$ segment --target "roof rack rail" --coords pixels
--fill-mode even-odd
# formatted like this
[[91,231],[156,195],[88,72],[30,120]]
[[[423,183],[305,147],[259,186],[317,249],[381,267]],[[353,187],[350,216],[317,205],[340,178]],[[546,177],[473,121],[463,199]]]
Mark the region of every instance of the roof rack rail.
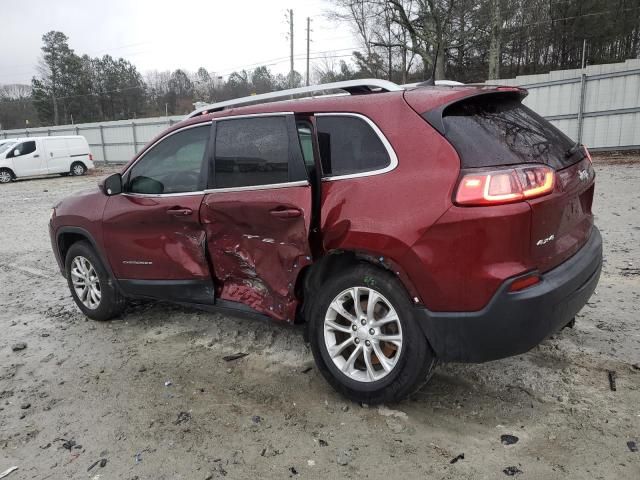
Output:
[[[465,84],[461,82],[450,80],[435,80],[433,84],[435,86],[464,86]],[[423,86],[424,82],[413,82],[415,83],[410,83],[399,85],[405,89],[418,87]]]
[[291,96],[333,90],[343,90],[351,94],[362,93],[372,93],[376,88],[386,92],[399,91],[405,90],[404,88],[390,81],[375,79],[360,79],[354,80],[342,81],[302,87],[261,94],[238,98],[207,105],[197,108],[185,118],[192,118],[205,112],[209,113],[223,110],[227,108],[243,105],[258,103]]

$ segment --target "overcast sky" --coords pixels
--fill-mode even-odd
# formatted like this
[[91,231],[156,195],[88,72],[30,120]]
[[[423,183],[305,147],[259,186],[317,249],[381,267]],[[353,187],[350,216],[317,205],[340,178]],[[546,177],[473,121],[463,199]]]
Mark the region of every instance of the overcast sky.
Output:
[[172,70],[179,68],[194,71],[201,66],[226,76],[232,71],[267,64],[273,71],[286,73],[289,69],[286,9],[294,9],[295,69],[304,75],[306,46],[306,17],[312,17],[311,57],[331,56],[337,62],[351,53],[357,42],[347,26],[328,21],[323,14],[332,6],[327,0],[174,0],[0,0],[2,25],[0,36],[0,84],[29,83],[41,54],[42,35],[49,30],[62,30],[69,38],[69,43],[76,53],[94,56],[110,55],[127,59],[136,65],[142,74],[149,70]]

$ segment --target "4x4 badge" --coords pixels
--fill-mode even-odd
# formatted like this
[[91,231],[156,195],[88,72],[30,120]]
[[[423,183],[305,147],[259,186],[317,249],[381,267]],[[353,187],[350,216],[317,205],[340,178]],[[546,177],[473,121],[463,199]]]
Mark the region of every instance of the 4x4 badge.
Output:
[[578,174],[580,181],[584,181],[588,180],[589,176],[589,174],[587,170],[580,170],[579,169]]
[[555,239],[555,235],[553,234],[548,237],[543,239],[538,240],[536,243],[537,246],[541,246],[546,244],[547,243],[552,241]]

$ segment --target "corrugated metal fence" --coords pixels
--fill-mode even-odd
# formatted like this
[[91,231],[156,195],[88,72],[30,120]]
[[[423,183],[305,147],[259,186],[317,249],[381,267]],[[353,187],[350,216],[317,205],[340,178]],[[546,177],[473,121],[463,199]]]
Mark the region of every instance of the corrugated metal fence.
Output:
[[124,163],[128,161],[147,143],[166,128],[182,120],[183,116],[174,116],[170,117],[163,117],[81,124],[39,128],[1,131],[0,138],[69,135],[81,135],[86,138],[90,146],[95,161],[111,163]]
[[547,74],[519,76],[513,79],[504,79],[485,82],[491,84],[521,86],[529,89],[529,94],[524,103],[549,120],[572,138],[580,141],[595,150],[632,149],[640,149],[640,58],[620,63],[588,66],[584,69],[553,71]]
[[[523,86],[529,90],[529,96],[524,100],[527,105],[548,119],[572,138],[581,141],[594,150],[631,149],[640,148],[640,58],[622,63],[589,66],[584,69],[553,71],[547,74],[520,76],[515,78],[485,82],[491,84]],[[49,127],[0,131],[0,138],[83,134],[91,147],[95,159],[100,162],[119,163],[127,162],[149,141],[167,127],[181,120],[183,116],[175,116]]]

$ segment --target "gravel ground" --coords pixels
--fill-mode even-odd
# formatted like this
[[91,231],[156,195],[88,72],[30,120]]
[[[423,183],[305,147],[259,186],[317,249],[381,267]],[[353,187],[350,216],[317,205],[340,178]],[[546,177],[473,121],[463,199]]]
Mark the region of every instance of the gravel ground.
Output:
[[[316,370],[299,328],[212,314],[166,304],[141,303],[131,306],[122,319],[104,323],[87,321],[73,303],[50,250],[47,228],[50,206],[60,197],[95,184],[98,176],[54,178],[22,181],[0,187],[0,306],[0,472],[17,465],[9,480],[78,478],[107,479],[312,478],[502,478],[512,473],[519,478],[640,479],[640,452],[633,453],[633,441],[640,443],[640,344],[638,306],[640,294],[640,157],[608,158],[595,161],[598,175],[595,213],[605,241],[605,265],[597,292],[579,315],[574,329],[566,329],[525,355],[480,365],[443,365],[417,396],[400,404],[377,408],[350,403],[332,391]],[[229,362],[222,357],[239,351],[249,355]],[[501,435],[517,436],[517,444],[503,445]],[[617,391],[611,391],[607,372],[615,372]],[[22,341],[27,348],[12,351]]]

